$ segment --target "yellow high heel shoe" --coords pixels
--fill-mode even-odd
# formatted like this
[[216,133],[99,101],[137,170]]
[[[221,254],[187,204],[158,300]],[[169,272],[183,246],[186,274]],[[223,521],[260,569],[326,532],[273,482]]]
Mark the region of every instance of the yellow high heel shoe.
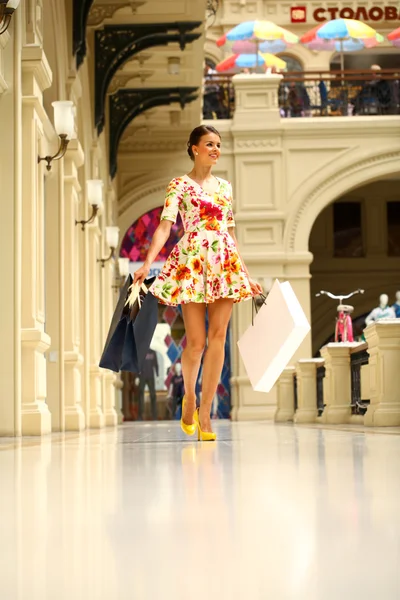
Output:
[[198,430],[198,441],[215,441],[217,437],[215,432],[205,432],[201,430],[199,416],[199,410],[197,409],[195,413],[193,418]]
[[180,422],[181,428],[184,433],[188,435],[192,435],[194,434],[196,430],[196,426],[197,426],[195,422],[192,424],[188,424],[184,423],[183,418],[184,409],[185,405],[185,398],[184,396],[182,403],[182,416]]

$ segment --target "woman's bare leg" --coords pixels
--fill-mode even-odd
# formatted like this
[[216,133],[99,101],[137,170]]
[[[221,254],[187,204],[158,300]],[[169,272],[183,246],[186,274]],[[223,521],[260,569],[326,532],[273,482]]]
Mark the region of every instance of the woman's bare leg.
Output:
[[196,407],[196,394],[195,389],[202,356],[205,347],[206,337],[205,322],[206,304],[202,303],[190,303],[182,305],[183,318],[184,320],[187,344],[182,354],[182,370],[184,382],[185,394],[185,410],[182,416],[184,423],[189,425],[193,423],[193,417]]
[[211,432],[210,412],[213,399],[215,395],[223,367],[224,359],[224,352],[227,329],[231,315],[233,306],[233,300],[227,299],[219,299],[208,306],[209,323],[208,336],[208,343],[203,365],[202,390],[201,404],[199,411],[199,417],[202,430],[207,432]]

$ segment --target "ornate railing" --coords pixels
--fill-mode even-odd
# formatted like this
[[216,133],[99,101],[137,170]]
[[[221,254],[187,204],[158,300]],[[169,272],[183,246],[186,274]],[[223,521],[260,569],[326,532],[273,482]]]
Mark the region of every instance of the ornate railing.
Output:
[[326,366],[322,365],[317,368],[316,383],[317,393],[316,391],[317,399],[317,404],[318,416],[321,416],[323,412],[325,404],[324,404],[323,381],[325,374],[325,367]]
[[[400,69],[365,70],[285,72],[278,91],[280,113],[282,117],[345,116],[368,115],[387,115],[400,114]],[[204,82],[204,92],[203,115],[204,119],[229,119],[233,117],[235,102],[234,88],[232,82],[232,75],[223,75],[207,75]]]
[[355,350],[350,352],[351,378],[351,404],[352,414],[364,415],[368,407],[369,400],[361,400],[361,366],[368,364],[369,359],[369,355],[367,351],[368,346],[366,343],[358,347]]

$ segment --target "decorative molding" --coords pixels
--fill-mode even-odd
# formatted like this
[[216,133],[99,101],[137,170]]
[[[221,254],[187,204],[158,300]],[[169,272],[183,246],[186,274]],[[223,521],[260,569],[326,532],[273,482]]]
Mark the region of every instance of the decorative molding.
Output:
[[187,104],[197,99],[198,87],[175,87],[173,88],[160,88],[122,89],[110,96],[109,109],[109,167],[111,178],[115,177],[117,169],[117,158],[119,143],[123,133],[133,119],[148,109],[173,103],[179,103],[182,109]]
[[257,0],[238,0],[235,2],[231,2],[230,6],[232,14],[245,12],[250,13],[256,13],[257,11]]
[[26,17],[25,42],[28,46],[31,44],[41,46],[43,41],[43,0],[30,0],[24,4],[26,4],[25,11]]
[[351,175],[361,170],[378,163],[384,163],[397,158],[400,164],[400,151],[392,151],[381,154],[372,156],[366,159],[359,160],[351,165],[346,165],[327,178],[324,178],[322,182],[314,188],[314,189],[306,198],[298,209],[290,230],[289,243],[289,249],[294,252],[297,232],[299,224],[308,208],[312,205],[316,198],[321,196],[324,192],[334,184],[341,180],[346,179]]
[[138,143],[131,134],[128,139],[120,142],[120,148],[126,152],[130,151],[134,152],[135,151],[141,154],[145,152],[152,152],[156,151],[163,152],[173,152],[181,150],[186,152],[186,142],[181,140],[178,141],[174,140],[162,140],[158,139],[153,141],[149,140],[140,140],[140,147],[138,147]]
[[160,23],[121,25],[112,25],[104,27],[104,29],[95,31],[95,125],[99,135],[103,129],[105,120],[105,102],[107,91],[112,79],[118,70],[129,58],[145,49],[156,46],[166,45],[172,42],[179,43],[181,50],[185,49],[186,45],[200,38],[201,33],[187,33],[201,26],[200,20],[190,22]]
[[8,86],[7,82],[5,78],[4,70],[4,62],[2,54],[5,47],[10,38],[10,33],[7,31],[0,36],[0,96],[8,90]]
[[86,41],[86,28],[90,10],[94,0],[73,0],[73,55],[76,56],[76,63],[78,70],[85,58],[87,50]]
[[146,0],[132,0],[129,2],[125,2],[102,4],[96,4],[91,7],[88,17],[87,22],[87,27],[95,27],[100,25],[107,19],[111,19],[113,16],[119,9],[130,6],[131,7],[132,15],[136,13],[138,8],[146,3]]
[[238,148],[254,148],[273,147],[278,145],[278,139],[252,139],[248,140],[236,140],[234,145]]
[[136,79],[140,79],[141,83],[145,83],[146,80],[154,74],[154,71],[141,71],[134,73],[120,73],[115,76],[110,83],[108,89],[107,94],[113,94],[120,89],[125,87],[130,80]]
[[160,192],[165,193],[168,182],[163,180],[162,182],[155,185],[152,185],[146,184],[141,191],[140,189],[137,193],[130,193],[128,201],[119,206],[118,216],[120,216],[126,212],[132,205],[138,202],[142,199],[155,193],[159,193]]

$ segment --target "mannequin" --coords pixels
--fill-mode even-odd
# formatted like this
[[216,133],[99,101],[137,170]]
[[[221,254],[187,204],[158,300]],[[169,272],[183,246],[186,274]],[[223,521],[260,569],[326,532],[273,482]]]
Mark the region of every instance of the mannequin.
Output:
[[397,291],[396,294],[396,301],[393,305],[392,308],[393,308],[395,312],[396,318],[400,318],[400,291]]
[[182,373],[182,368],[181,363],[176,363],[173,367],[173,376],[172,376],[169,389],[168,398],[170,400],[171,412],[171,418],[174,419],[177,407],[182,401],[184,394],[184,385]]
[[396,319],[396,314],[394,309],[388,305],[389,298],[387,294],[382,294],[379,299],[379,306],[373,309],[370,313],[365,320],[366,326],[370,325],[370,324],[379,320],[386,319]]
[[337,308],[338,316],[336,321],[335,336],[335,342],[354,342],[352,320],[350,316],[354,309],[354,307],[350,305],[339,304]]

